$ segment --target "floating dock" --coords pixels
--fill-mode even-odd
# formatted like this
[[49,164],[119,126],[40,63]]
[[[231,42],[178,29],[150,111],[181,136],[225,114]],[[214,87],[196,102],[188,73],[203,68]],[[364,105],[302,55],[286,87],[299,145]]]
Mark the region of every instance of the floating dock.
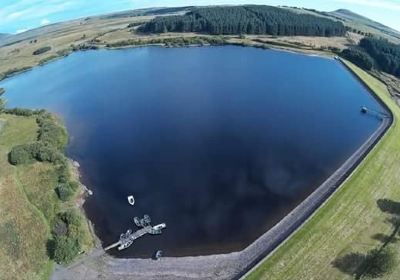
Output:
[[162,223],[155,226],[151,226],[151,220],[148,215],[144,215],[144,216],[141,220],[137,217],[134,218],[134,222],[137,227],[141,227],[142,228],[132,233],[132,230],[128,229],[126,233],[121,233],[119,241],[105,248],[105,251],[109,250],[118,246],[118,250],[122,250],[127,248],[131,246],[135,240],[147,234],[157,235],[162,233],[162,229],[166,228],[166,224]]

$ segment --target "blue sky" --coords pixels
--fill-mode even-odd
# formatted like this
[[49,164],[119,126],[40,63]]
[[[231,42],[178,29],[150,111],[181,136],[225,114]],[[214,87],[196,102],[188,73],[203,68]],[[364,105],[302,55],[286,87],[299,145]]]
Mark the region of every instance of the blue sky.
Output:
[[254,0],[250,1],[230,0],[121,0],[0,0],[0,32],[7,33],[17,33],[29,29],[56,22],[92,15],[101,14],[123,10],[150,7],[182,6],[191,5],[230,4],[251,4],[285,5],[312,8],[325,11],[331,11],[340,8],[346,8],[387,25],[400,31],[400,0],[305,0],[301,1],[297,0]]

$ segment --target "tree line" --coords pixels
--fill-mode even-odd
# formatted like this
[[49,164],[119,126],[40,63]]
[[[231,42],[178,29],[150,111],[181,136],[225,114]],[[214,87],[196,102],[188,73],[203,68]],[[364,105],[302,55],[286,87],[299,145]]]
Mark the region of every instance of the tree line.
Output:
[[400,77],[400,45],[395,44],[390,42],[386,40],[373,38],[365,38],[360,41],[359,46],[367,52],[375,61],[378,68],[383,71],[396,76]]
[[226,43],[226,40],[222,37],[219,36],[207,37],[206,36],[202,37],[197,36],[195,37],[182,37],[160,38],[155,38],[146,40],[136,39],[131,39],[110,43],[105,46],[108,48],[117,48],[129,46],[139,46],[152,45],[156,45],[160,44],[169,47],[181,47],[191,45],[222,45]]
[[47,52],[51,50],[51,47],[49,46],[44,46],[46,47],[42,47],[38,49],[33,52],[33,55],[39,55]]
[[375,68],[390,74],[400,77],[400,45],[395,44],[388,41],[384,39],[378,38],[374,38],[366,37],[361,40],[358,46],[343,51],[342,56],[351,61],[357,65],[365,69],[369,70]]
[[194,8],[188,13],[184,15],[174,16],[167,16],[157,17],[149,22],[141,26],[138,30],[142,32],[149,33],[182,32],[193,32],[206,33],[216,35],[251,34],[263,34],[291,36],[301,35],[304,36],[345,36],[346,29],[342,22],[337,21],[309,14],[302,14],[294,12],[288,9],[262,5],[243,5],[245,6],[221,7],[210,7]]

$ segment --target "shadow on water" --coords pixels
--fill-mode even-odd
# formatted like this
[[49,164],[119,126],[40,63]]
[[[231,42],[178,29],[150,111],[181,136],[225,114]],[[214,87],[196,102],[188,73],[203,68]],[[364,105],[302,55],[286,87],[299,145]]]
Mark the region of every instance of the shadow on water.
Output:
[[395,243],[399,240],[398,235],[400,236],[400,203],[389,199],[379,199],[377,202],[377,206],[381,211],[391,215],[385,220],[392,225],[392,231],[390,235],[382,233],[377,233],[371,236],[371,238],[381,242],[381,245],[376,248],[369,251],[365,254],[361,253],[349,253],[343,256],[339,256],[332,262],[332,266],[344,273],[354,277],[354,279],[373,278],[381,277],[391,272],[396,264],[395,263],[396,256],[394,252],[389,248],[389,244]]

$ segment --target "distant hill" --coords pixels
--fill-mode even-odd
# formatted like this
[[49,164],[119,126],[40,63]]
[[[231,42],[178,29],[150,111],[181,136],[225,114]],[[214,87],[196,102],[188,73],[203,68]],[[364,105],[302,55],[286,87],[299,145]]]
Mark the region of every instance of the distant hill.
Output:
[[170,14],[175,15],[183,14],[187,12],[192,7],[186,6],[188,7],[166,8],[160,7],[141,9],[118,12],[96,16],[92,16],[84,18],[76,19],[68,21],[60,22],[43,26],[36,28],[17,34],[6,34],[0,33],[0,47],[9,45],[17,43],[25,40],[29,40],[34,39],[44,34],[55,34],[61,31],[72,24],[77,23],[83,22],[89,20],[103,20],[125,18],[141,16],[164,15]]
[[351,22],[369,27],[379,31],[383,33],[397,38],[400,39],[400,32],[391,28],[380,23],[363,16],[346,9],[340,9],[335,11],[327,13],[346,22]]
[[[249,18],[249,14],[239,13],[244,7],[256,9],[263,6],[243,5],[241,6],[210,6],[198,7],[190,6],[171,8],[160,7],[125,11],[78,19],[47,25],[17,34],[8,34],[0,33],[0,47],[34,39],[44,34],[56,37],[58,33],[72,26],[78,26],[88,21],[109,20],[113,20],[143,16],[168,16],[168,19],[160,17],[152,21],[153,25],[147,24],[146,32],[153,31],[192,31],[216,34],[234,34],[240,28],[239,33],[250,33],[263,34],[267,19],[274,18],[269,31],[264,33],[270,33],[274,35],[318,35],[314,29],[324,29],[327,36],[342,35],[342,22],[346,28],[362,35],[370,34],[387,39],[394,43],[400,44],[400,32],[349,10],[341,9],[331,12],[326,12],[303,8],[282,6],[280,8],[270,7],[274,12],[268,11],[268,13],[249,11],[252,20],[237,24],[235,16],[244,16]],[[221,13],[217,14],[205,13],[198,14],[198,11],[215,11],[229,9],[236,13]],[[205,19],[210,19],[212,24],[205,24]],[[328,27],[333,21],[337,27]],[[296,14],[285,12],[285,10],[295,12]],[[193,22],[189,27],[185,25]],[[196,15],[192,12],[197,11]]]
[[4,38],[9,36],[9,34],[4,33],[0,33],[0,40]]

